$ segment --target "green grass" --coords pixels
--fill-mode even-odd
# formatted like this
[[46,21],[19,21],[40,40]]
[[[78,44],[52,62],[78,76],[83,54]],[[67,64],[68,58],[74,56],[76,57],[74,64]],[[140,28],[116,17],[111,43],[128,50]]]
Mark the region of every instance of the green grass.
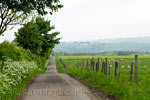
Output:
[[[59,72],[64,73],[72,74],[75,77],[79,79],[89,83],[100,89],[105,91],[111,95],[112,95],[121,100],[150,100],[150,60],[150,56],[139,56],[138,63],[138,71],[139,76],[138,83],[135,83],[134,80],[132,82],[130,82],[130,69],[128,69],[128,66],[131,66],[131,63],[134,62],[134,56],[96,56],[94,57],[95,59],[99,57],[101,59],[100,62],[100,71],[98,72],[94,71],[89,68],[88,68],[85,66],[78,67],[74,66],[78,63],[81,63],[82,61],[81,59],[87,59],[87,58],[91,59],[93,57],[91,56],[59,56],[61,57],[57,57],[57,63],[59,71]],[[101,72],[102,62],[104,58],[108,58],[108,64],[112,65],[111,71],[111,75],[105,75]],[[114,69],[115,63],[110,59],[115,59],[115,61],[119,61],[120,58],[122,58],[122,65],[125,68],[121,69],[121,73],[120,78],[114,76],[114,72],[115,68]],[[59,60],[60,58],[65,59],[67,59],[65,60],[63,60],[67,67],[67,69],[64,69]],[[68,59],[75,59],[73,60],[67,60]],[[86,62],[86,60],[84,60],[85,64]],[[74,60],[77,59],[79,60]],[[133,78],[134,79],[134,75]]]

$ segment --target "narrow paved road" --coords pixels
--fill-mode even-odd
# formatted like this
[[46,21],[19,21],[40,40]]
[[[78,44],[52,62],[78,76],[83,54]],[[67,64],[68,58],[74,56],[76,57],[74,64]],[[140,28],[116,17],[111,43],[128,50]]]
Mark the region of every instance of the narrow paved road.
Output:
[[47,70],[45,74],[42,74],[36,77],[33,81],[27,88],[26,92],[23,95],[19,100],[97,100],[96,97],[91,94],[87,88],[77,81],[68,75],[66,74],[61,74],[57,73],[56,64],[56,62],[55,57],[52,57],[50,65],[49,65]]

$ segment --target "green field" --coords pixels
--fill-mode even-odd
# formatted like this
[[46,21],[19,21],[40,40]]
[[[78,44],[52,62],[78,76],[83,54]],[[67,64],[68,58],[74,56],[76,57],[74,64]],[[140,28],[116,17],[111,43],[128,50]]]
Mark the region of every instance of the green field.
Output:
[[[121,100],[150,100],[150,56],[139,56],[138,59],[138,83],[135,83],[134,78],[135,70],[133,70],[133,79],[134,80],[130,81],[130,73],[131,63],[135,61],[134,56],[94,56],[95,60],[95,62],[97,62],[97,58],[100,58],[100,68],[98,72],[95,72],[97,71],[91,69],[90,66],[86,67],[87,59],[88,59],[90,65],[90,61],[92,58],[92,56],[60,56],[58,57],[57,58],[57,63],[59,71],[59,72],[63,73],[67,73],[72,75],[77,78],[101,90],[103,90],[109,94]],[[110,75],[103,75],[105,74],[101,72],[102,66],[102,60],[103,62],[105,58],[108,58],[108,66],[111,65]],[[120,63],[120,59],[122,59],[120,67],[121,67],[121,70],[120,77],[115,77],[115,63],[116,61]],[[66,70],[60,62],[60,58],[62,59],[66,66]],[[134,66],[133,69],[135,68]]]

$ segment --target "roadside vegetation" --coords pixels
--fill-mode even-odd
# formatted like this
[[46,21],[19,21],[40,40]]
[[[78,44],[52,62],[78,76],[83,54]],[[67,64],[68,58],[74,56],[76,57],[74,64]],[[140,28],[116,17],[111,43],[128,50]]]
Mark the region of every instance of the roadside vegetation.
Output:
[[[42,18],[44,17],[42,16],[49,14],[51,15],[59,9],[63,7],[63,5],[61,5],[59,0],[41,0],[35,1],[29,0],[25,1],[11,0],[0,0],[0,36],[1,36],[5,35],[5,31],[13,29],[16,25],[20,25],[22,27],[17,31],[19,32],[15,32],[15,37],[14,41],[11,42],[5,41],[2,43],[0,43],[0,100],[15,100],[21,95],[22,91],[27,84],[37,75],[43,73],[46,69],[48,65],[52,51],[55,46],[55,45],[59,43],[60,38],[56,38],[56,36],[60,33],[58,32],[51,32],[51,31],[56,28],[52,25],[51,26],[50,20]],[[13,33],[8,33],[11,34]]]
[[48,64],[48,62],[46,58],[44,57],[40,57],[31,53],[30,50],[26,50],[21,47],[17,47],[16,45],[5,41],[6,42],[1,43],[0,46],[0,99],[3,100],[14,100],[18,97],[19,97],[23,89],[29,82],[32,78],[39,74],[44,72]]
[[[91,62],[92,56],[60,56],[58,57],[57,58],[57,64],[59,72],[69,74],[78,79],[86,83],[99,89],[104,91],[109,94],[116,97],[117,99],[124,100],[149,100],[150,98],[150,84],[149,86],[150,80],[150,65],[149,67],[150,64],[149,59],[150,61],[150,56],[139,56],[138,63],[138,83],[135,83],[134,77],[135,73],[134,69],[133,72],[133,78],[134,79],[130,80],[131,64],[133,61],[134,63],[134,56],[94,56],[95,59],[100,58],[100,64],[99,69],[96,73],[96,69],[97,68],[91,69]],[[102,62],[106,59],[104,58],[108,58],[108,66],[107,70],[109,70],[109,65],[110,67],[110,74],[107,73],[107,75],[102,72]],[[119,68],[117,71],[117,77],[115,77],[115,64],[116,60],[118,63],[120,59],[122,59],[121,66],[120,76],[118,75]],[[87,58],[89,62],[88,61],[89,66],[87,66]],[[60,58],[62,62],[63,61],[64,65],[60,62]],[[97,61],[98,60],[95,60],[95,64]],[[65,68],[64,66],[65,63]]]
[[51,30],[55,28],[55,27],[50,25],[50,21],[45,19],[41,17],[36,17],[22,27],[15,33],[16,37],[12,43],[5,41],[4,42],[0,44],[0,99],[3,100],[15,100],[19,97],[22,92],[23,88],[29,83],[32,78],[39,74],[44,73],[48,65],[48,63],[50,59],[50,55],[52,54],[52,50],[55,46],[55,45],[59,43],[60,38],[56,38],[56,37],[59,33],[60,32],[56,32],[50,33]]

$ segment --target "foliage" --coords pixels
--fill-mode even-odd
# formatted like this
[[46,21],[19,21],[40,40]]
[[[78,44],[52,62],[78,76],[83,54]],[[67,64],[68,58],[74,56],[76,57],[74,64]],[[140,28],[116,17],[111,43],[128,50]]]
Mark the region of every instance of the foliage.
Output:
[[47,55],[49,52],[51,48],[52,50],[55,46],[55,45],[59,43],[60,38],[56,38],[57,35],[61,33],[60,32],[56,32],[50,33],[50,30],[51,32],[54,28],[55,30],[55,26],[51,26],[51,24],[49,20],[45,20],[44,18],[40,17],[36,17],[35,20],[33,18],[32,22],[39,27],[40,33],[42,37],[43,35],[44,40],[43,41],[42,50],[41,54],[43,55]]
[[48,65],[50,59],[45,60],[47,59],[44,57],[39,57],[35,55],[34,55],[28,50],[26,50],[20,47],[15,46],[17,45],[4,41],[6,42],[1,43],[0,46],[0,99],[3,100],[16,100],[16,98],[18,98],[22,92],[22,91],[25,86],[32,78],[41,73],[45,72],[46,69]]
[[40,35],[38,26],[36,25],[34,25],[30,22],[28,22],[28,23],[23,26],[23,27],[19,29],[17,33],[15,33],[16,39],[17,42],[19,46],[23,47],[25,49],[29,49],[31,52],[35,54],[39,54],[41,51],[41,47],[43,43],[43,37]]
[[24,85],[36,75],[41,72],[40,68],[38,68],[37,64],[33,62],[25,61],[13,61],[9,59],[8,59],[4,62],[3,66],[0,66],[0,96],[1,100],[14,100],[19,96],[22,91],[22,90],[24,87]]
[[[55,13],[58,9],[63,7],[63,5],[61,5],[59,0],[20,0],[22,1],[18,0],[0,0],[0,35],[2,35],[7,29],[9,25],[23,24],[22,23],[26,20],[24,19],[28,19],[26,18],[33,15],[37,15],[34,13],[38,12],[36,13],[40,15],[45,15],[50,11],[49,13],[52,14],[55,10]],[[46,10],[46,8],[49,8],[49,10]]]
[[[111,57],[103,56],[96,56],[93,58],[97,58],[99,57],[101,58],[100,63],[100,71],[96,72],[95,70],[91,70],[90,67],[88,68],[84,66],[80,67],[76,67],[77,63],[82,63],[83,59],[91,59],[92,57],[93,56],[72,56],[68,57],[60,56],[62,57],[57,57],[57,63],[59,72],[66,73],[70,74],[79,79],[82,80],[87,83],[90,84],[95,87],[106,92],[111,95],[121,100],[149,100],[150,98],[150,87],[149,82],[150,84],[150,78],[149,80],[150,75],[149,74],[150,70],[149,63],[150,65],[149,59],[150,61],[150,56],[140,56],[138,61],[139,71],[139,81],[137,84],[132,81],[130,83],[130,69],[128,68],[134,60],[134,56],[109,56]],[[105,74],[101,73],[101,69],[102,61],[107,57],[108,59],[108,64],[112,65],[111,70],[111,74],[109,75],[103,75]],[[117,61],[121,58],[122,60],[122,66],[124,66],[124,68],[121,68],[121,73],[120,78],[118,77],[114,77],[114,67],[115,65],[113,61],[110,60],[113,59],[116,61]],[[65,60],[63,60],[67,67],[66,71],[61,64],[59,60],[60,58]],[[72,59],[74,60],[71,60]]]
[[14,61],[24,60],[22,59],[30,60],[29,56],[30,58],[30,55],[32,55],[30,51],[28,49],[27,51],[19,47],[15,47],[17,46],[14,44],[12,44],[6,41],[4,41],[4,42],[0,44],[0,60],[4,61],[7,57],[8,58],[15,60]]
[[9,58],[13,60],[14,61],[23,61],[21,60],[33,61],[38,64],[38,67],[42,68],[45,64],[46,60],[47,59],[43,57],[39,57],[35,55],[34,55],[29,51],[31,50],[24,50],[23,48],[19,47],[18,47],[14,44],[10,43],[6,41],[4,41],[4,42],[0,44],[0,61],[4,62],[7,58]]
[[40,55],[45,55],[43,56],[49,55],[52,49],[54,48],[55,44],[58,44],[60,39],[61,38],[56,38],[56,37],[59,33],[60,32],[55,32],[51,33],[49,32],[56,28],[53,26],[51,26],[50,21],[40,17],[38,17],[34,19],[30,22],[29,22],[22,27],[17,33],[15,33],[16,38],[15,41],[16,41],[18,46],[22,46],[24,49],[28,49],[32,51],[32,53]]
[[20,24],[22,24],[25,20],[27,18],[27,14],[26,16],[23,12],[18,12],[8,8],[9,7],[2,3],[1,2],[0,0],[0,35],[4,35],[3,34],[8,28],[8,26],[12,25],[12,27],[10,27],[11,30],[13,28],[13,25]]
[[20,0],[22,1],[18,0],[0,0],[0,5],[3,5],[8,7],[8,9],[12,9],[14,11],[24,12],[26,14],[30,13],[35,10],[35,12],[36,10],[38,14],[43,15],[47,14],[49,12],[45,9],[47,8],[51,9],[50,13],[54,12],[52,11],[57,11],[58,9],[63,7],[64,6],[60,4],[60,0]]

